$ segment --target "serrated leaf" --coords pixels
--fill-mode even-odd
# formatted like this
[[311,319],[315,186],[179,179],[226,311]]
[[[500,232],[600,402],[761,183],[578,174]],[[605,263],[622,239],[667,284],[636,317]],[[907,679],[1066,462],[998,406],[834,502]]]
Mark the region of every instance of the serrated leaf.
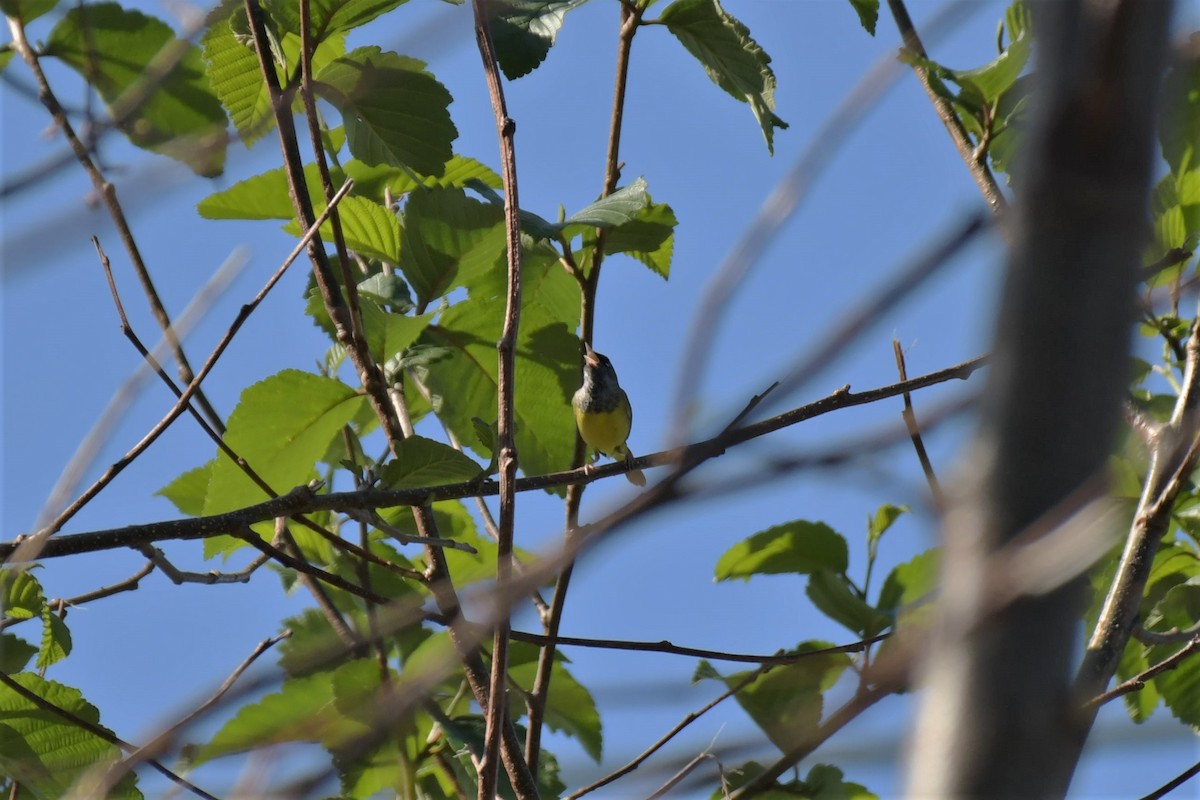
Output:
[[[402,233],[399,221],[391,211],[373,200],[352,195],[343,198],[337,207],[337,211],[347,249],[367,258],[380,260],[393,265],[399,263]],[[334,240],[331,220],[327,220],[320,228],[320,234],[325,241],[331,244]],[[299,237],[303,232],[298,224],[294,221],[285,226],[285,230]],[[320,213],[326,206],[323,199],[313,207],[316,213]]]
[[441,83],[424,70],[424,62],[364,46],[336,60],[317,74],[317,88],[321,95],[342,112],[349,148],[354,157],[368,164],[403,165],[425,175],[441,175],[452,154],[451,144],[458,134],[447,110],[452,97]]
[[[294,370],[285,370],[245,389],[230,418],[224,441],[242,458],[278,493],[283,494],[315,477],[314,466],[325,453],[330,442],[358,411],[365,399],[353,389],[336,380]],[[204,508],[204,515],[220,513],[264,501],[267,495],[223,452],[219,452],[214,465]]]
[[865,639],[889,627],[891,622],[887,615],[877,611],[855,592],[844,575],[828,569],[818,569],[810,575],[806,589],[806,594],[823,614]]
[[12,17],[20,20],[26,25],[41,16],[47,13],[57,5],[58,0],[0,0],[0,9],[6,17]]
[[789,126],[774,113],[776,80],[770,65],[771,59],[750,35],[748,28],[722,8],[718,0],[676,0],[662,14],[660,19],[700,63],[711,80],[736,99],[749,104],[760,126],[769,150],[773,155],[773,134],[775,128],[785,129]]
[[877,22],[879,13],[879,0],[850,0],[850,3],[857,15],[862,26],[871,36],[875,35]]
[[848,566],[848,548],[844,538],[825,523],[797,520],[766,529],[735,545],[724,553],[717,562],[714,578],[719,581],[737,578],[748,580],[752,575],[769,574],[809,574],[822,569],[843,573]]
[[490,20],[492,36],[497,53],[498,62],[505,75],[510,81],[526,75],[540,65],[553,45],[566,13],[587,0],[507,0],[497,6],[497,12]]
[[665,279],[669,277],[674,245],[674,231],[678,221],[672,209],[668,204],[648,203],[628,222],[609,231],[604,242],[605,254],[625,253],[644,264]]
[[409,436],[399,446],[394,459],[384,465],[381,471],[382,482],[392,489],[425,487],[462,482],[478,477],[481,473],[481,467],[466,455],[443,443],[420,436]]
[[[269,95],[251,38],[244,8],[235,8],[230,14],[215,21],[203,37],[201,42],[211,84],[244,144],[249,147],[275,126],[274,115]],[[300,39],[295,32],[272,38],[277,73],[281,85],[287,85],[291,77],[289,71],[299,63]],[[344,36],[337,35],[320,42],[313,54],[313,71],[317,71],[345,52]]]
[[364,298],[359,302],[365,335],[370,351],[377,362],[385,363],[411,346],[430,323],[432,315],[416,316],[387,312],[371,301]]
[[[94,769],[102,770],[120,759],[123,754],[118,747],[59,714],[39,706],[6,685],[0,685],[0,774],[13,780],[35,798],[56,798],[66,796],[79,778]],[[9,676],[18,684],[50,704],[99,727],[100,716],[97,708],[85,701],[78,690],[27,672]],[[136,776],[130,772],[106,797],[122,800],[140,800]]]
[[[1161,674],[1153,679],[1155,687],[1173,716],[1193,728],[1200,728],[1200,660],[1193,657],[1185,659],[1176,667]],[[1162,646],[1151,648],[1148,661],[1155,664],[1160,663],[1183,647],[1184,642],[1176,645]]]
[[43,590],[40,584],[27,568],[6,567],[0,570],[0,609],[5,617],[17,619],[30,619],[40,616],[46,606]]
[[490,188],[502,188],[501,177],[488,167],[474,159],[455,154],[445,165],[444,170],[440,175],[421,176],[403,168],[385,164],[369,165],[353,158],[344,164],[345,173],[355,180],[354,193],[370,197],[380,202],[384,201],[386,188],[395,199],[419,187],[430,188],[465,188],[472,179]]
[[[829,689],[852,661],[846,654],[822,654],[805,658],[795,663],[776,667],[738,692],[734,698],[775,745],[785,752],[810,738],[820,721],[823,708],[823,692]],[[741,672],[722,677],[710,666],[709,671],[731,688],[745,680],[752,672]],[[796,646],[799,653],[832,647],[827,642],[809,641]]]
[[22,671],[28,663],[38,652],[38,648],[21,638],[11,633],[0,633],[0,672],[10,675]]
[[42,670],[56,663],[70,654],[72,647],[72,641],[70,633],[64,621],[51,610],[50,606],[44,606],[42,612],[43,633],[40,647],[38,652],[37,667]]
[[[43,54],[61,59],[94,86],[123,131],[135,145],[183,161],[198,174],[210,178],[223,172],[227,143],[226,116],[204,73],[199,49],[183,40],[176,39],[171,28],[159,20],[112,3],[91,3],[71,8],[53,28]],[[184,53],[175,67],[160,78],[155,77],[163,60],[178,52]],[[144,88],[151,88],[147,97],[140,103]]]
[[203,763],[227,754],[242,752],[272,744],[292,742],[313,742],[335,747],[369,731],[369,727],[344,716],[335,707],[333,680],[336,670],[317,672],[307,676],[285,680],[279,691],[266,696],[256,703],[245,706],[217,732],[209,743],[198,749],[194,763]]
[[473,417],[471,421],[475,431],[477,440],[486,453],[495,456],[497,448],[497,430],[495,424],[490,424],[478,417]]
[[403,214],[405,237],[399,264],[417,296],[418,306],[424,307],[447,292],[455,282],[460,263],[465,258],[478,258],[492,263],[503,253],[504,238],[491,235],[503,226],[502,213],[493,206],[468,197],[459,189],[431,189],[416,191],[408,198]]

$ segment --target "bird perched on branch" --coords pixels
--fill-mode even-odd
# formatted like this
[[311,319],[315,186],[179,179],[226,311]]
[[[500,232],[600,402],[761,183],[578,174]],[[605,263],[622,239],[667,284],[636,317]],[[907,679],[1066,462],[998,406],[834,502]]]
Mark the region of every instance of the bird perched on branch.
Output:
[[[631,463],[634,457],[626,445],[632,422],[632,410],[627,394],[620,386],[615,370],[607,357],[596,352],[586,341],[582,385],[573,396],[572,403],[579,432],[585,443],[595,451],[597,457],[602,454]],[[631,470],[626,473],[627,480],[639,486],[646,486],[646,477],[640,470]]]

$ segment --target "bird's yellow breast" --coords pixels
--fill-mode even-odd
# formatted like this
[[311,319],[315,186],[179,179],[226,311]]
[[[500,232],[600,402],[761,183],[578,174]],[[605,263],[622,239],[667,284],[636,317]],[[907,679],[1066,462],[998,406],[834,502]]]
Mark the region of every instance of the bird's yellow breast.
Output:
[[631,411],[627,398],[623,399],[613,410],[585,412],[576,405],[574,411],[578,428],[583,439],[591,448],[606,455],[615,457],[624,456],[626,441],[630,432],[632,417]]

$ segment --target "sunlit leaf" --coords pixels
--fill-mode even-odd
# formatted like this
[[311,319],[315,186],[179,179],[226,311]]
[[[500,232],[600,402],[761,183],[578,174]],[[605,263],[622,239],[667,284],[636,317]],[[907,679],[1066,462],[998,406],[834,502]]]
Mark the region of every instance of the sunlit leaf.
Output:
[[848,565],[848,551],[845,539],[825,523],[798,520],[766,529],[733,546],[722,555],[715,568],[716,580],[747,579],[754,575],[777,574],[808,574],[821,569],[844,572]]
[[770,65],[771,59],[750,35],[748,28],[726,11],[717,0],[676,0],[661,14],[661,20],[703,67],[709,78],[733,97],[749,104],[759,124],[769,149],[773,153],[774,128],[786,129],[788,125],[774,113],[776,80]]
[[383,483],[392,489],[413,488],[462,482],[478,477],[481,472],[480,466],[470,458],[446,444],[420,436],[410,436],[399,445],[395,458],[383,466],[381,476]]
[[[94,769],[103,769],[119,760],[123,754],[117,746],[60,714],[38,705],[7,685],[0,685],[0,774],[17,782],[25,792],[36,798],[56,798],[68,796],[70,789],[80,777]],[[84,699],[78,690],[30,673],[18,673],[10,676],[17,684],[57,708],[98,727],[100,718],[99,711]],[[140,800],[142,794],[136,788],[137,778],[131,771],[105,797],[123,800]]]

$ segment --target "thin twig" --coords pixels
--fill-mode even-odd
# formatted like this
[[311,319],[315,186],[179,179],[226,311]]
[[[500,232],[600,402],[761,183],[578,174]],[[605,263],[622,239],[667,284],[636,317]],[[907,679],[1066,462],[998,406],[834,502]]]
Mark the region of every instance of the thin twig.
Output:
[[[533,683],[527,698],[528,713],[525,756],[531,770],[536,774],[540,758],[541,740],[546,703],[552,679],[556,648],[553,642],[559,632],[575,564],[568,562],[557,577],[551,604],[541,615],[544,629],[550,640],[549,644],[540,650]],[[632,45],[644,10],[638,3],[625,3],[621,7],[613,95],[602,197],[610,195],[616,188],[620,178],[620,143]],[[575,266],[569,246],[563,246],[564,262],[579,283],[581,295],[580,326],[582,341],[589,344],[593,342],[597,289],[605,254],[604,248],[607,232],[601,229],[596,232],[590,272],[585,276]],[[568,488],[565,505],[566,516],[565,535],[568,542],[576,529],[585,485],[576,485]],[[582,466],[586,455],[586,447],[580,434],[576,432],[572,462],[575,467]]]
[[277,644],[293,635],[289,629],[277,635],[263,640],[255,648],[229,675],[212,695],[189,713],[158,733],[152,740],[109,767],[104,776],[97,796],[106,796],[116,784],[140,764],[162,755],[173,743],[180,732],[195,720],[214,708],[221,699],[256,660]]
[[706,713],[754,682],[769,670],[771,666],[765,666],[748,674],[741,680],[698,710],[687,715],[675,726],[642,752],[625,765],[600,779],[566,796],[563,800],[575,800],[609,784],[637,769],[644,762],[686,728]]
[[[912,69],[927,94],[934,109],[950,136],[960,156],[966,165],[992,212],[999,218],[1007,207],[1007,202],[981,152],[977,152],[950,101],[940,95],[933,86],[929,69],[920,62],[913,62]],[[905,49],[924,60],[928,60],[928,55],[907,11],[903,0],[888,0],[889,9],[903,40]],[[1006,230],[1002,224],[1001,231]]]
[[[119,386],[64,468],[38,516],[35,526],[40,528],[46,525],[68,502],[121,418],[128,413],[134,399],[150,375],[151,365],[143,363],[138,365]],[[247,252],[240,248],[231,254],[197,293],[181,315],[175,321],[170,336],[165,336],[152,351],[160,355],[151,360],[156,367],[163,351],[184,338],[212,307],[249,261]],[[107,263],[106,256],[101,263]]]
[[[946,508],[944,495],[929,458],[915,414],[910,393],[906,392],[902,395],[904,405],[902,416],[927,482],[935,509],[941,511]],[[893,349],[900,381],[908,380],[904,354],[899,341],[893,338]]]
[[1200,762],[1198,762],[1158,789],[1140,798],[1140,800],[1159,800],[1172,792],[1181,785],[1200,773]]
[[[522,291],[521,273],[523,252],[519,215],[520,211],[514,137],[516,124],[508,115],[490,24],[490,13],[483,0],[473,0],[475,35],[489,92],[499,144],[505,199],[504,203],[507,252],[507,278],[506,307],[502,331],[498,343],[498,384],[497,463],[499,470],[499,520],[497,531],[496,590],[503,593],[513,575],[513,546],[516,506],[516,477],[519,459],[514,435],[515,355],[520,319]],[[486,724],[483,757],[479,771],[478,800],[492,800],[496,793],[504,731],[511,730],[507,685],[510,619],[506,616],[497,621],[493,635],[490,684],[490,705],[484,709]],[[505,765],[518,797],[537,797],[537,788],[532,767],[521,752],[504,752]]]
[[1097,708],[1117,698],[1144,688],[1146,682],[1162,673],[1173,669],[1186,659],[1200,650],[1200,636],[1193,636],[1185,646],[1175,653],[1154,665],[1089,701],[1086,706],[1090,708]]

